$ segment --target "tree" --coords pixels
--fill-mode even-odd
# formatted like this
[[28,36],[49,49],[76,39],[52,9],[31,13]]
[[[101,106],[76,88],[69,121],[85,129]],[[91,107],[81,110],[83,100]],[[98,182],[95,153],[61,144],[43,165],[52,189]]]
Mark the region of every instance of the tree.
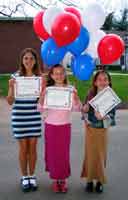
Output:
[[12,17],[13,15],[14,14],[15,14],[20,11],[22,10],[22,12],[24,15],[25,16],[26,15],[24,9],[24,7],[22,3],[18,3],[20,4],[15,5],[15,7],[11,7],[10,5],[0,5],[0,15],[6,17]]
[[38,11],[39,9],[39,11],[43,9],[43,10],[47,8],[49,7],[47,6],[53,5],[57,5],[59,3],[64,4],[68,6],[76,6],[76,4],[72,1],[74,0],[19,0],[21,1],[17,1],[21,3],[15,3],[15,6],[13,3],[13,7],[10,3],[10,5],[6,3],[7,4],[0,5],[0,15],[2,16],[11,18],[11,17],[19,15],[27,17],[31,14],[26,11],[30,8],[32,8]]
[[119,19],[115,17],[113,19],[113,26],[115,30],[122,31],[128,31],[128,9],[125,8],[123,11],[119,11],[121,12],[121,18]]
[[102,28],[105,30],[112,30],[113,26],[113,22],[114,12],[110,12],[112,13],[108,14],[108,16],[107,16],[104,24]]
[[105,22],[102,28],[106,30],[111,30],[124,31],[128,31],[128,10],[126,7],[125,9],[117,13],[115,12],[110,13],[106,18]]

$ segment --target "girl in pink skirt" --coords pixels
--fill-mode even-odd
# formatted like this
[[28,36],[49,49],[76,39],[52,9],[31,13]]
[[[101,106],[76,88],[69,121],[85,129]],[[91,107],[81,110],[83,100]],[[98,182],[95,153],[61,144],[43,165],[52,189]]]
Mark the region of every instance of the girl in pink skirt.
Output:
[[67,80],[66,73],[64,67],[59,64],[52,67],[48,75],[48,82],[47,87],[52,86],[70,88],[72,92],[72,108],[71,110],[57,109],[44,109],[44,100],[45,92],[47,91],[43,91],[39,100],[38,109],[42,112],[47,112],[47,116],[45,118],[45,164],[46,169],[49,173],[50,178],[54,180],[53,181],[52,187],[54,192],[67,192],[67,184],[66,180],[70,175],[71,171],[70,170],[70,153],[71,131],[71,124],[70,120],[71,112],[74,111],[80,111],[81,105],[76,89],[72,86],[68,85]]

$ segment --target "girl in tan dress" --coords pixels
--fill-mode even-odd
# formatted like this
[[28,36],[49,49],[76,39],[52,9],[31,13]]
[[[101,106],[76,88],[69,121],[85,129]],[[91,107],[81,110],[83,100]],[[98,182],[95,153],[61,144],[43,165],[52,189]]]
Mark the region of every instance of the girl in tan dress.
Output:
[[85,139],[85,152],[82,171],[81,176],[82,178],[86,178],[87,183],[86,186],[86,191],[89,192],[93,192],[94,188],[94,181],[96,181],[96,185],[95,188],[96,192],[100,193],[103,192],[103,184],[106,183],[106,178],[105,173],[107,154],[107,134],[109,126],[114,125],[115,125],[115,109],[111,110],[103,119],[99,112],[94,111],[94,110],[88,103],[88,101],[92,99],[98,92],[102,90],[106,87],[108,86],[112,87],[111,81],[111,77],[110,76],[106,71],[100,70],[95,75],[93,79],[92,88],[88,93],[82,110],[86,118],[84,118],[85,122],[85,130],[86,134]]

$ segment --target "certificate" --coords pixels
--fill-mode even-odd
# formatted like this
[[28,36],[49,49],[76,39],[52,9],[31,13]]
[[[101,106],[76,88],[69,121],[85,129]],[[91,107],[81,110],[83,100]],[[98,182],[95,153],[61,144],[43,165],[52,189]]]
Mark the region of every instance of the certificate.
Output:
[[56,109],[71,110],[72,106],[72,94],[73,88],[71,87],[65,87],[67,88],[61,87],[48,87],[47,86],[46,91],[44,102],[44,106],[45,108]]
[[89,101],[89,103],[96,111],[100,112],[101,116],[103,117],[115,107],[122,101],[120,99],[116,94],[110,87],[106,87],[106,88],[97,94],[93,99]]
[[17,77],[15,80],[15,97],[18,98],[29,98],[38,97],[40,96],[41,86],[42,78],[40,77]]

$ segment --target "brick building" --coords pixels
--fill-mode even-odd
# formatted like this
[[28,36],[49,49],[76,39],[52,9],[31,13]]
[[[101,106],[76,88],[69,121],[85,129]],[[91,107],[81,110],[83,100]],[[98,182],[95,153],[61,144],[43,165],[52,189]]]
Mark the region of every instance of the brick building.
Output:
[[[10,18],[12,19],[4,18],[0,18],[0,73],[11,73],[17,70],[18,61],[19,55],[22,50],[27,47],[31,47],[37,50],[40,56],[40,46],[41,42],[40,41],[35,34],[33,30],[32,18]],[[43,66],[42,62],[40,61],[42,66]]]

